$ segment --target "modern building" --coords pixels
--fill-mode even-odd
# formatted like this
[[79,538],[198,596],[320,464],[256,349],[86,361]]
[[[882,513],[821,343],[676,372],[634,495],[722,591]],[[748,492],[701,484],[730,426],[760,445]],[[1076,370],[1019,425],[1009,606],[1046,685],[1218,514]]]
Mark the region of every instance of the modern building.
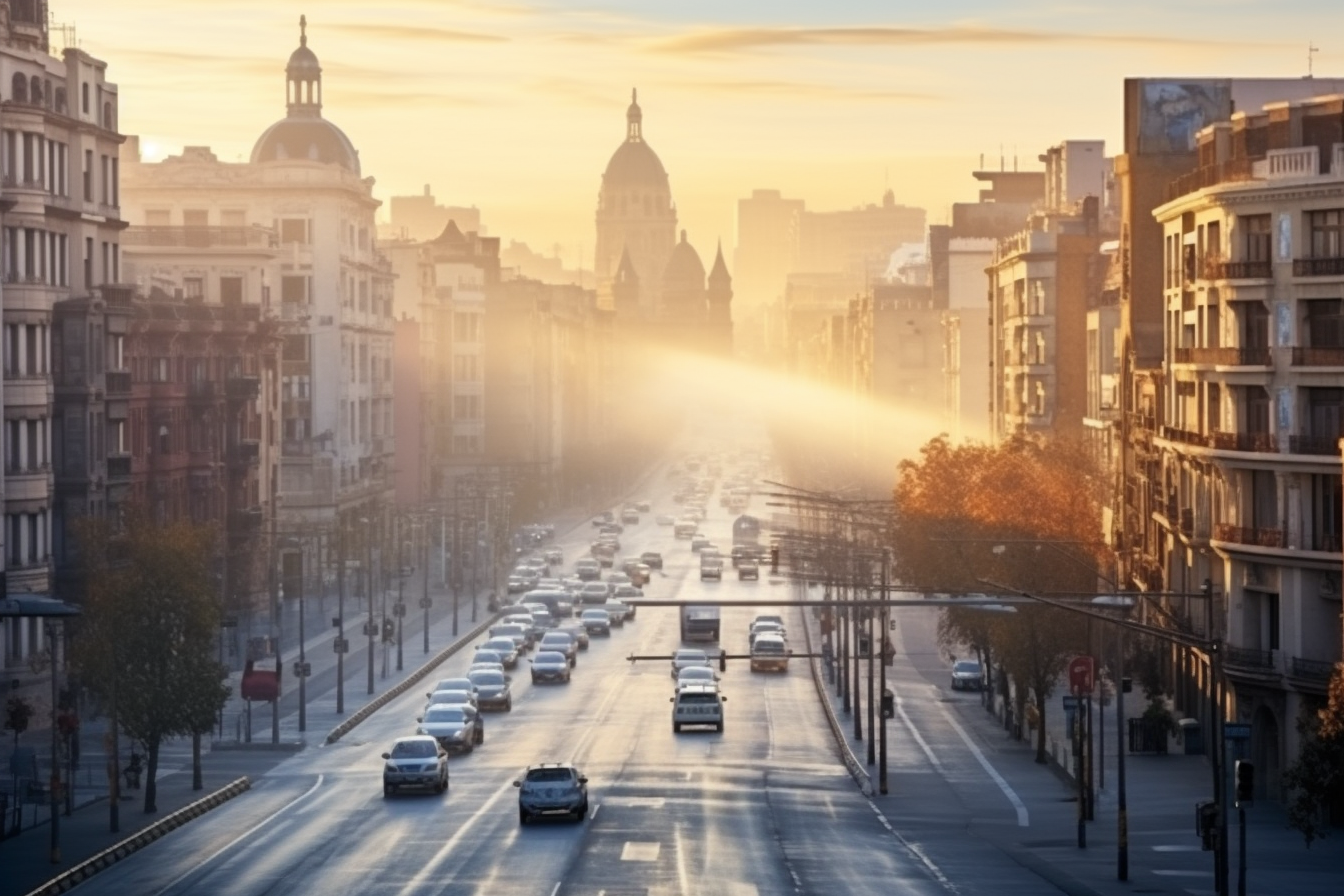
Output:
[[1170,592],[1198,593],[1206,580],[1222,591],[1216,616],[1200,602],[1174,597],[1167,600],[1194,631],[1222,638],[1230,717],[1251,724],[1251,756],[1262,793],[1278,798],[1282,768],[1300,749],[1295,721],[1323,704],[1332,664],[1340,658],[1341,543],[1344,538],[1339,444],[1344,432],[1344,94],[1275,102],[1212,123],[1196,132],[1196,169],[1175,181],[1153,215],[1162,237],[1163,354],[1158,411],[1146,460],[1161,579]]

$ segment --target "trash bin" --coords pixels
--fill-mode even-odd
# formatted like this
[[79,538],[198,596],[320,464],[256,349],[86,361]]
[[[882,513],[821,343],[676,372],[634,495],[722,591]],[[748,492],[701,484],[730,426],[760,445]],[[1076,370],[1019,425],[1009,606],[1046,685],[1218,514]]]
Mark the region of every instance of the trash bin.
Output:
[[1192,718],[1183,718],[1178,721],[1184,745],[1184,755],[1201,755],[1204,751],[1203,745],[1202,730],[1199,720]]

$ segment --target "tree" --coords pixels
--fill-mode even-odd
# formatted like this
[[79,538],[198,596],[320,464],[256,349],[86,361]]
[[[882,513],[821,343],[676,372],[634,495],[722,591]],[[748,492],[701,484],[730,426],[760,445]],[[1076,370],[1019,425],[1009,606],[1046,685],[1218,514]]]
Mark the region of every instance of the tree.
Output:
[[1298,759],[1284,771],[1284,781],[1292,794],[1288,808],[1288,825],[1303,834],[1307,845],[1326,835],[1327,829],[1322,820],[1328,809],[1344,800],[1344,662],[1336,665],[1329,688],[1327,705],[1313,713],[1304,713],[1298,724],[1303,744]]
[[[925,444],[918,459],[901,463],[895,493],[897,512],[894,540],[897,575],[908,587],[951,593],[1095,594],[1099,571],[1107,555],[1099,541],[1104,480],[1082,444],[1061,440],[1043,444],[1020,438],[994,447],[977,444],[953,447],[944,436]],[[1037,761],[1045,761],[1044,719],[1047,701],[1069,658],[1085,646],[1084,625],[1079,615],[1042,606],[1018,605],[1016,613],[989,614],[970,608],[948,608],[939,624],[940,643],[950,650],[963,643],[991,661],[994,657],[1018,685],[1015,709],[1020,719],[1024,713],[1027,687],[1033,692],[1042,721],[1038,728]]]
[[156,776],[160,747],[165,738],[198,734],[209,729],[228,696],[225,670],[211,658],[220,620],[219,605],[211,572],[214,543],[212,529],[189,522],[155,523],[143,515],[132,514],[122,529],[93,518],[82,519],[77,536],[87,587],[83,619],[84,633],[71,657],[72,665],[94,693],[113,705],[120,727],[146,750],[145,812],[156,812]]

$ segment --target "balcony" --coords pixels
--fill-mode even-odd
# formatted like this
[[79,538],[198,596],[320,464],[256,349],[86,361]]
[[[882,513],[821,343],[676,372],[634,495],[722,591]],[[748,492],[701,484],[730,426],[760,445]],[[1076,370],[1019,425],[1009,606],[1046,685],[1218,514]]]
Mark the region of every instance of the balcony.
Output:
[[1199,364],[1242,367],[1253,366],[1267,367],[1272,365],[1271,349],[1264,347],[1246,348],[1240,347],[1188,347],[1173,349],[1173,358],[1176,363]]
[[1215,540],[1236,544],[1269,548],[1283,548],[1285,544],[1285,532],[1281,529],[1272,529],[1235,526],[1221,523],[1215,527]]
[[1209,445],[1215,449],[1233,451],[1263,453],[1277,453],[1278,449],[1276,438],[1272,433],[1255,432],[1249,433],[1214,431],[1209,438]]
[[176,248],[203,248],[230,247],[278,248],[278,242],[271,231],[258,227],[149,226],[130,226],[122,234],[120,240],[121,246]]
[[1339,436],[1329,437],[1318,437],[1306,435],[1291,435],[1289,439],[1289,451],[1293,454],[1339,457]]
[[230,401],[247,401],[257,399],[260,394],[260,377],[256,375],[233,375],[228,378],[226,384],[227,396]]
[[1274,669],[1273,651],[1227,645],[1223,648],[1226,663],[1230,665],[1259,669]]
[[1335,664],[1330,662],[1311,660],[1295,657],[1291,657],[1291,674],[1295,677],[1316,680],[1322,682],[1328,682],[1333,675]]
[[1200,433],[1163,425],[1161,429],[1161,437],[1169,441],[1199,446],[1206,446],[1209,440]]
[[1318,533],[1314,535],[1311,545],[1311,550],[1329,553],[1341,553],[1341,535],[1337,533]]
[[1332,257],[1330,258],[1317,258],[1297,259],[1293,260],[1293,275],[1301,277],[1337,277],[1344,276],[1344,257]]
[[1260,261],[1243,261],[1235,262],[1225,261],[1216,264],[1213,272],[1215,279],[1269,279],[1273,277],[1272,262],[1266,260]]
[[238,468],[244,468],[256,465],[259,461],[260,449],[260,443],[256,440],[242,440],[230,446],[228,450],[228,461],[231,467]]
[[1296,367],[1344,367],[1344,347],[1292,347],[1291,364]]
[[105,381],[106,393],[108,397],[119,396],[128,396],[131,392],[131,372],[124,370],[112,370],[105,373]]
[[109,454],[106,459],[107,479],[109,483],[129,481],[132,474],[132,456],[128,453],[120,453],[118,454]]
[[1237,159],[1204,167],[1175,179],[1168,184],[1166,192],[1166,200],[1170,201],[1203,188],[1225,183],[1251,180],[1252,173],[1252,159]]

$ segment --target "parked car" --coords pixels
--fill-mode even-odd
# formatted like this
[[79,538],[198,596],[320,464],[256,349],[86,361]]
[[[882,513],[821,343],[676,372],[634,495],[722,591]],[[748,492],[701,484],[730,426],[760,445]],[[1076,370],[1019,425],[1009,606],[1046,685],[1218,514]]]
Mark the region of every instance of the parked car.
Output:
[[467,705],[433,704],[417,719],[418,725],[416,734],[432,736],[446,752],[471,753],[477,745],[483,744],[484,734],[478,714]]
[[403,787],[420,787],[429,789],[436,793],[442,793],[449,787],[448,755],[434,738],[426,735],[398,738],[389,751],[380,754],[385,762],[383,773],[383,789],[385,798]]
[[954,663],[951,675],[951,686],[953,690],[980,690],[982,686],[982,669],[980,663],[974,660],[959,660]]
[[572,666],[565,654],[557,651],[541,650],[531,661],[531,675],[533,684],[545,682],[558,682],[569,683],[571,675]]
[[522,826],[537,817],[561,815],[570,816],[577,822],[582,822],[588,811],[587,778],[574,766],[562,763],[544,763],[528,767],[521,779],[514,781],[514,785],[519,788],[519,821]]

